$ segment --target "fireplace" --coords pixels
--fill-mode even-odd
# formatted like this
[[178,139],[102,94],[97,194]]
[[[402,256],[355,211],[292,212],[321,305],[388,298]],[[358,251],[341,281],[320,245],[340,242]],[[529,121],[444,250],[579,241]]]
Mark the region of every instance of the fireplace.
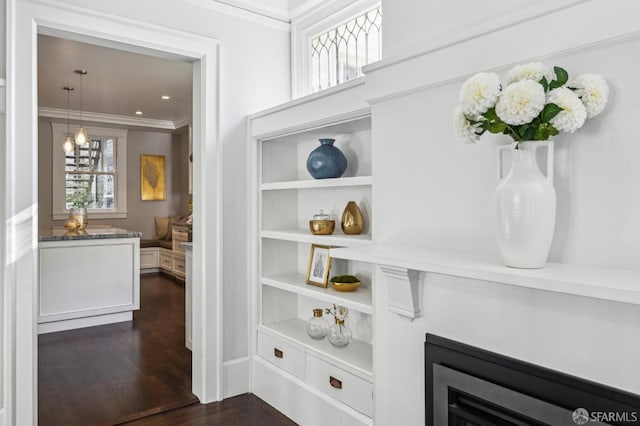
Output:
[[505,426],[509,425],[528,426],[551,425],[555,426],[596,425],[625,425],[640,424],[640,397],[635,395],[494,353],[427,333],[425,342],[426,400],[426,426]]

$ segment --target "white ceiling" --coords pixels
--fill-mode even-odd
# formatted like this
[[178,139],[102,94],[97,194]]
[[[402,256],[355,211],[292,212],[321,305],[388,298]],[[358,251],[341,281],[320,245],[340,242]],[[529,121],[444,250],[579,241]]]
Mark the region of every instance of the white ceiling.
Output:
[[[71,93],[70,110],[80,111],[80,76],[73,72],[77,69],[86,69],[88,73],[83,79],[82,101],[85,112],[137,118],[160,120],[183,124],[191,120],[192,98],[192,64],[165,59],[47,36],[38,35],[38,99],[40,108],[67,110],[67,93],[62,88],[66,86],[72,86],[76,89]],[[161,95],[171,95],[171,100],[161,100]],[[140,116],[134,113],[138,110],[144,113]]]

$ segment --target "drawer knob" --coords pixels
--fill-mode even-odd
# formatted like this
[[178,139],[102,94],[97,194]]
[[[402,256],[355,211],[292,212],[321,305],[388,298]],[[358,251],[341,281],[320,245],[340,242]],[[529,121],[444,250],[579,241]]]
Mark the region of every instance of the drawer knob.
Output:
[[335,378],[336,377],[330,376],[329,381],[330,385],[334,388],[338,389],[342,389],[342,381]]
[[282,359],[283,357],[283,353],[280,349],[274,348],[274,357]]

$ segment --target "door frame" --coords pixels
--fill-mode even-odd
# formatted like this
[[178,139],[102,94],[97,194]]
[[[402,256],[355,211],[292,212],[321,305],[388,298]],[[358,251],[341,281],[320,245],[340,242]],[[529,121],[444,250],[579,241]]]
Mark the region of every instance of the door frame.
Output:
[[219,135],[219,42],[214,39],[59,2],[36,0],[7,0],[7,15],[6,142],[3,148],[2,199],[5,205],[0,217],[5,237],[2,242],[5,260],[2,275],[4,283],[3,377],[4,398],[0,400],[0,426],[37,424],[37,354],[38,206],[38,173],[37,34],[41,33],[135,52],[193,62],[193,232],[193,359],[192,391],[204,404],[222,399],[222,147]]

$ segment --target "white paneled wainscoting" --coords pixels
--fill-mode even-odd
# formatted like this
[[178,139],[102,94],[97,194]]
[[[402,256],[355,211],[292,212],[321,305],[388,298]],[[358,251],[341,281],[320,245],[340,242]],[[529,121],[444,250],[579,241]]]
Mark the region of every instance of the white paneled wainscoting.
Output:
[[[635,132],[636,98],[640,65],[633,57],[640,46],[640,24],[628,16],[640,14],[640,5],[630,1],[619,2],[613,11],[605,1],[594,1],[563,2],[560,8],[519,20],[488,21],[474,30],[470,27],[459,33],[470,37],[436,37],[421,46],[399,48],[380,62],[366,67],[365,89],[372,113],[373,189],[375,232],[371,248],[346,248],[344,257],[363,260],[367,251],[371,262],[390,266],[392,280],[377,266],[373,274],[373,323],[374,418],[376,424],[423,425],[430,414],[425,412],[425,333],[430,333],[631,393],[640,394],[640,309],[638,295],[640,194],[635,188],[639,176],[634,164],[640,161],[640,151],[628,134]],[[575,133],[555,137],[555,187],[558,199],[556,228],[548,266],[538,272],[504,269],[498,255],[494,226],[493,192],[496,186],[496,147],[509,141],[493,134],[476,145],[461,144],[453,134],[452,115],[461,85],[469,75],[488,70],[504,76],[513,65],[536,61],[564,67],[574,75],[591,72],[604,75],[612,89],[607,111]],[[412,7],[402,10],[390,1],[382,5],[393,10],[395,22],[414,21]],[[407,270],[422,271],[414,283]],[[540,8],[557,6],[550,1],[539,4]],[[404,284],[404,297],[396,294]]]

